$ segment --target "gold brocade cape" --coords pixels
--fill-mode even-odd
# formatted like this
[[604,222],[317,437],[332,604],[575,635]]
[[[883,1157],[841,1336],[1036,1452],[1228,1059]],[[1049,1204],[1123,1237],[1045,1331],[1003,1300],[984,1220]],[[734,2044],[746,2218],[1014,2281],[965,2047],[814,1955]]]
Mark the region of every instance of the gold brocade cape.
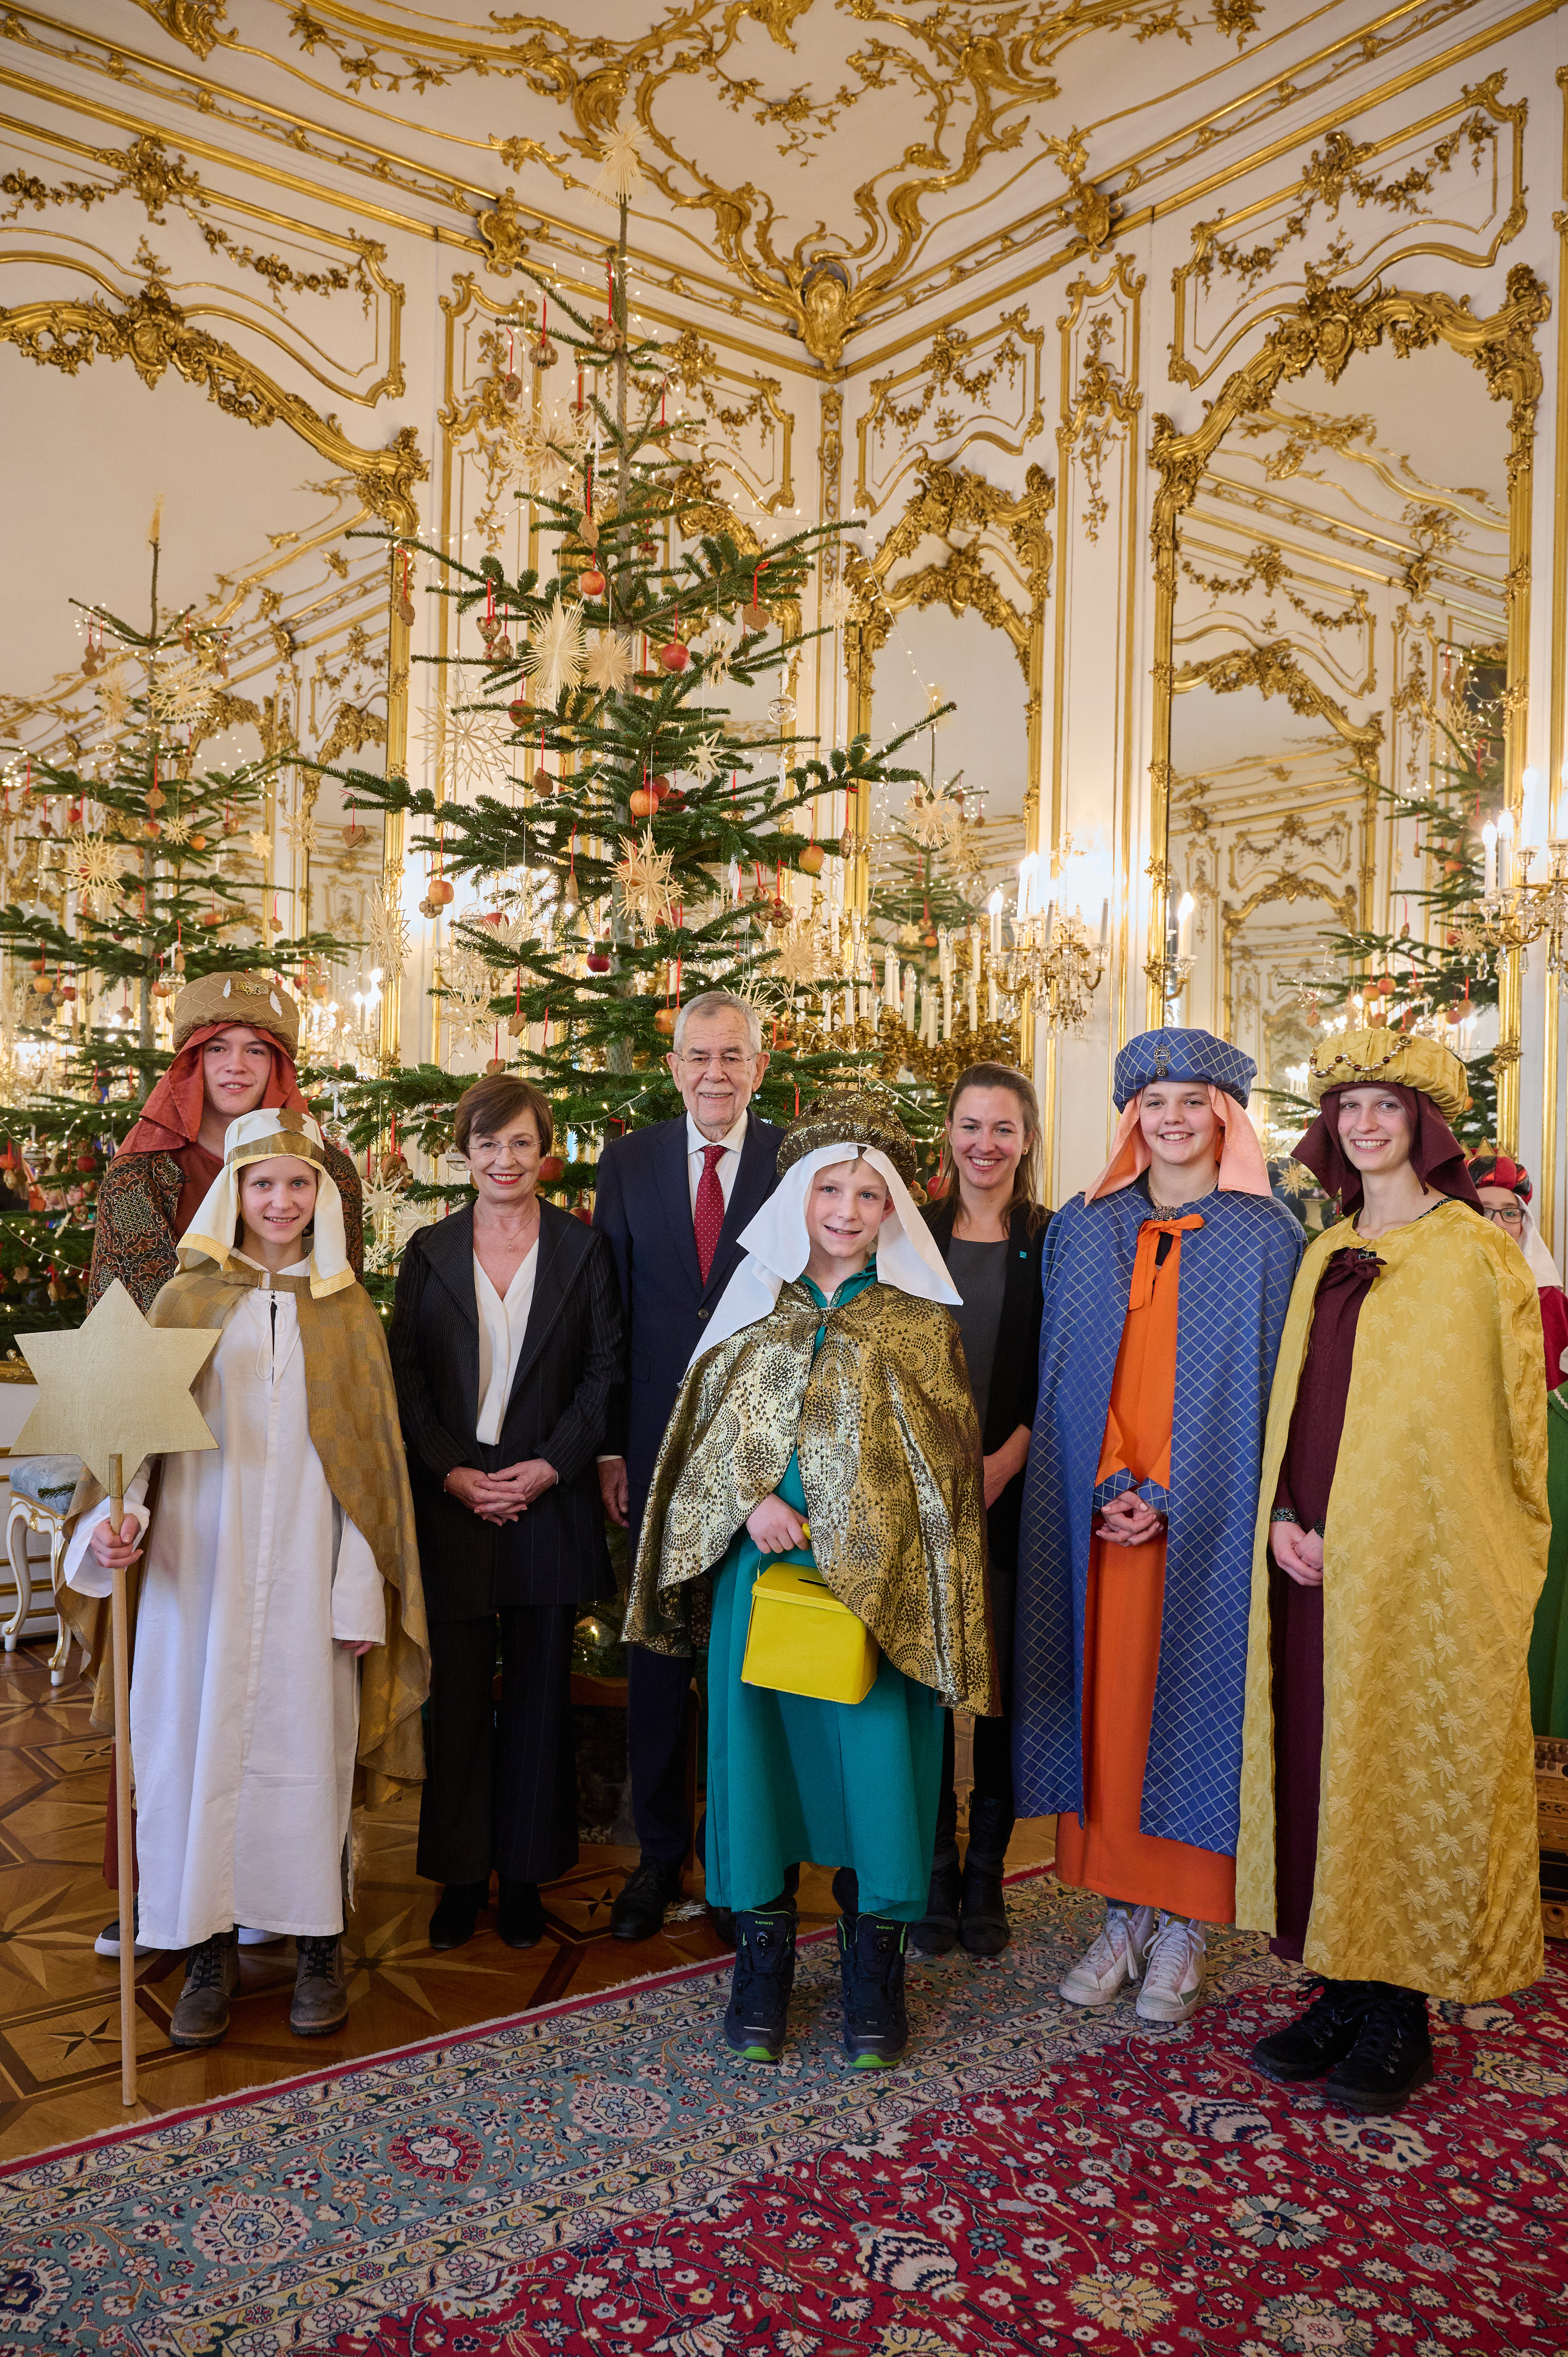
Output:
[[[1367,1243],[1384,1264],[1359,1308],[1346,1415],[1325,1525],[1324,1738],[1316,1879],[1304,1963],[1329,1978],[1385,1980],[1460,2003],[1485,2002],[1530,1984],[1541,1970],[1542,1941],[1527,1653],[1548,1551],[1546,1405],[1536,1279],[1516,1246],[1464,1204],[1450,1202]],[[1275,1928],[1275,1813],[1268,1550],[1271,1513],[1307,1343],[1317,1285],[1331,1254],[1359,1242],[1352,1222],[1337,1222],[1309,1248],[1294,1284],[1271,1397],[1253,1569],[1236,1883],[1238,1925],[1268,1932]]]
[[[306,1377],[309,1433],[334,1498],[364,1535],[386,1585],[387,1637],[362,1658],[358,1757],[367,1805],[382,1806],[425,1774],[420,1711],[429,1689],[429,1651],[412,1501],[386,1340],[375,1308],[359,1284],[318,1300],[312,1297],[307,1278],[283,1275],[270,1282],[295,1298]],[[160,1289],[148,1313],[149,1324],[163,1328],[222,1329],[244,1294],[260,1286],[263,1273],[237,1262],[222,1272],[209,1268],[177,1274]],[[92,1716],[94,1727],[112,1728],[113,1715],[107,1637],[109,1603],[63,1588],[59,1605],[84,1650],[98,1664]],[[96,1504],[104,1492],[85,1471],[70,1503],[71,1519]],[[134,1617],[145,1550],[127,1582]]]
[[644,1517],[625,1626],[626,1640],[666,1654],[690,1652],[693,1636],[693,1584],[716,1568],[756,1505],[776,1491],[797,1451],[817,1568],[834,1594],[868,1628],[896,1668],[955,1706],[990,1717],[1000,1709],[989,1619],[981,1439],[957,1327],[942,1307],[874,1283],[839,1308],[823,1309],[800,1283],[787,1283],[770,1314],[724,1341],[688,1369],[657,1460]]

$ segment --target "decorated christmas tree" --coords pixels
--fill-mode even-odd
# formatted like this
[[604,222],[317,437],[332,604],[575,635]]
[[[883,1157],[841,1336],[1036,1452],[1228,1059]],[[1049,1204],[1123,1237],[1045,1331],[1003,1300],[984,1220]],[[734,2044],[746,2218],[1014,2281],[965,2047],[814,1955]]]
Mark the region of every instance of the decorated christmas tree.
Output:
[[[536,1079],[554,1105],[562,1150],[545,1165],[543,1185],[571,1198],[592,1189],[598,1152],[627,1127],[670,1117],[681,1104],[665,1062],[681,1006],[711,987],[737,992],[757,1007],[775,1061],[758,1094],[763,1112],[785,1119],[821,1088],[878,1068],[887,974],[855,893],[855,846],[875,786],[919,779],[892,763],[915,729],[877,750],[865,738],[824,748],[797,737],[793,673],[806,639],[801,606],[814,569],[835,547],[832,529],[812,527],[761,546],[683,456],[668,413],[667,356],[628,325],[625,201],[603,318],[594,319],[550,293],[550,336],[530,317],[528,362],[543,375],[570,352],[566,400],[530,403],[499,339],[492,361],[515,438],[519,490],[542,563],[510,576],[494,554],[473,566],[445,549],[403,543],[434,594],[475,622],[483,651],[439,659],[427,737],[440,749],[435,784],[337,771],[346,799],[421,821],[412,849],[428,866],[422,912],[439,925],[435,967],[441,1024],[454,1048]],[[469,1077],[443,1059],[379,1073],[350,1092],[357,1143],[382,1142],[382,1174],[367,1197],[381,1262],[394,1254],[418,1206],[451,1190],[435,1178],[405,1187],[404,1146],[441,1151],[452,1103]]]
[[[182,982],[214,970],[258,970],[308,985],[339,945],[325,934],[293,936],[279,931],[265,867],[276,781],[289,753],[274,716],[230,693],[224,633],[158,605],[158,521],[154,517],[148,620],[145,628],[97,606],[85,607],[84,670],[98,705],[92,747],[68,762],[13,753],[0,777],[0,809],[8,891],[0,917],[0,1356],[11,1352],[16,1333],[81,1322],[99,1177],[170,1052],[168,1016]],[[257,760],[222,770],[198,766],[203,742],[242,723],[257,728],[264,748]]]
[[[1352,1026],[1380,1024],[1434,1031],[1463,1054],[1464,1026],[1498,1006],[1498,963],[1478,930],[1486,867],[1482,829],[1504,806],[1503,669],[1491,652],[1444,649],[1439,703],[1427,709],[1433,748],[1426,786],[1375,781],[1379,800],[1399,821],[1415,820],[1428,881],[1402,896],[1398,931],[1356,930],[1326,937],[1323,969],[1300,985],[1310,1006]],[[1496,1135],[1497,1095],[1494,1050],[1490,1048],[1465,1056],[1472,1103],[1455,1129],[1466,1144],[1478,1144]]]

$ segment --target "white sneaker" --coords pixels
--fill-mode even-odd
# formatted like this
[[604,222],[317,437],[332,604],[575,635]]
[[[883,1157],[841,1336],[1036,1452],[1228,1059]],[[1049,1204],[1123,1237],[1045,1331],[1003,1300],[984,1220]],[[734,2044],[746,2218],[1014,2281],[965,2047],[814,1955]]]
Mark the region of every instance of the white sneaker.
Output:
[[1148,1950],[1143,1986],[1136,2001],[1136,2017],[1146,2023],[1185,2024],[1201,2001],[1207,1938],[1201,1922],[1162,1912],[1157,1934]]
[[1155,1925],[1155,1910],[1149,1907],[1133,1908],[1108,1902],[1105,1922],[1086,1953],[1059,1984],[1059,1995],[1069,2003],[1094,2008],[1112,2003],[1124,1986],[1138,1981]]

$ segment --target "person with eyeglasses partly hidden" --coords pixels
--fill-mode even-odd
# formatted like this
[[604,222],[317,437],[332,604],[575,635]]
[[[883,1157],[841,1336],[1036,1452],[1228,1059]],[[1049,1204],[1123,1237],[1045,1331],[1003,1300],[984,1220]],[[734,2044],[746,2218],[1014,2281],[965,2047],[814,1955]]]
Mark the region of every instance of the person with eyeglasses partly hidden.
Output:
[[1468,1157],[1466,1167],[1485,1215],[1520,1247],[1534,1276],[1541,1303],[1548,1391],[1554,1390],[1568,1375],[1568,1305],[1560,1271],[1535,1222],[1530,1208],[1533,1191],[1530,1177],[1523,1165],[1488,1145]]
[[[606,1449],[597,1465],[602,1498],[609,1519],[627,1529],[633,1560],[654,1466],[688,1361],[707,1333],[715,1307],[742,1257],[740,1235],[771,1190],[782,1130],[748,1109],[768,1065],[757,1009],[729,992],[709,991],[692,998],[677,1017],[668,1064],[684,1107],[681,1116],[638,1130],[607,1145],[597,1168],[594,1225],[611,1243],[626,1315],[624,1378],[611,1400]],[[632,1646],[628,1661],[628,1735],[631,1798],[641,1858],[611,1908],[611,1933],[628,1942],[651,1938],[680,1892],[682,1867],[693,1837],[682,1738],[693,1660]]]

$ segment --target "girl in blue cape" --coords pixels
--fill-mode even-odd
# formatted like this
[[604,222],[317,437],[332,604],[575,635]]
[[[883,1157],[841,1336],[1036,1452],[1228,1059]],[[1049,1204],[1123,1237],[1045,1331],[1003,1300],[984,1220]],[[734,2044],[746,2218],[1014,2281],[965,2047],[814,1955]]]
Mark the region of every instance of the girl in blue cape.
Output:
[[1148,2022],[1185,2021],[1201,1996],[1206,1922],[1232,1921],[1252,1543],[1265,1418],[1275,1357],[1304,1238],[1299,1222],[1273,1198],[1245,1104],[1256,1067],[1240,1050],[1204,1031],[1169,1028],[1134,1038],[1116,1059],[1114,1098],[1122,1116],[1107,1170],[1056,1217],[1046,1241],[1039,1396],[1024,1497],[1018,1573],[1015,1684],[1015,1769],[1019,1813],[1058,1814],[1057,1877],[1107,1899],[1105,1926],[1060,1986],[1067,2001],[1100,2007],[1141,1980],[1136,2011]]

